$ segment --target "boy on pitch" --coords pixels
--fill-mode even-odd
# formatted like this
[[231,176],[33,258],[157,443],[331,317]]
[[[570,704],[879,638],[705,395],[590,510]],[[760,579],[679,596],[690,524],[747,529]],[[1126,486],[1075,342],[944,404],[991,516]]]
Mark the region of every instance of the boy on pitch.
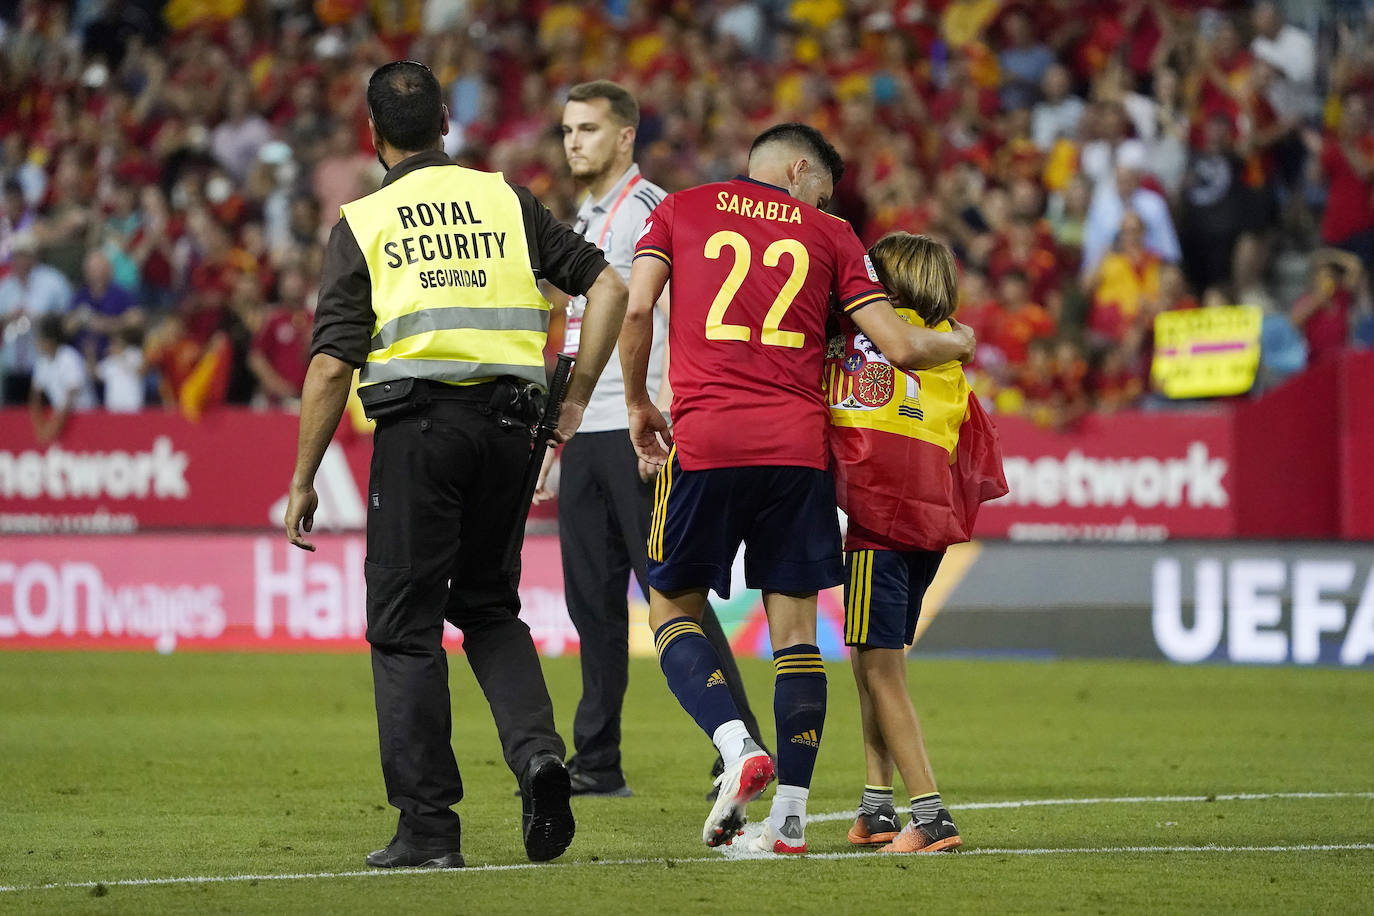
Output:
[[[971,391],[958,361],[916,372],[894,367],[852,321],[841,318],[842,337],[831,340],[825,379],[832,423],[830,440],[839,506],[849,515],[845,547],[845,634],[860,699],[867,774],[860,810],[847,838],[855,845],[879,845],[882,852],[933,852],[957,848],[963,841],[937,789],[906,680],[906,647],[913,642],[922,600],[949,545],[969,540],[979,503],[1007,494],[996,430]],[[926,237],[897,232],[878,241],[869,252],[872,263],[898,314],[915,326],[949,332],[959,293],[954,258],[945,246]],[[900,831],[891,788],[894,764],[910,796],[911,821]]]

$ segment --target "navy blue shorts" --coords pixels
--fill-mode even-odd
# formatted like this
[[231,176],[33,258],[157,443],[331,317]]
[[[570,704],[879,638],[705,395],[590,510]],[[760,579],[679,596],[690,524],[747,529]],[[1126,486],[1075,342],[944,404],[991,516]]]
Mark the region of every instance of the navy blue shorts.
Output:
[[912,642],[925,593],[933,580],[944,555],[943,551],[914,551],[858,550],[845,553],[845,645],[875,648],[902,649]]
[[648,576],[650,585],[663,593],[708,587],[724,598],[729,596],[732,564],[742,542],[745,546],[744,561],[746,586],[764,591],[804,594],[839,585],[843,580],[842,540],[839,530],[833,477],[828,470],[788,466],[752,466],[683,471],[674,451],[656,480],[654,509],[648,542]]

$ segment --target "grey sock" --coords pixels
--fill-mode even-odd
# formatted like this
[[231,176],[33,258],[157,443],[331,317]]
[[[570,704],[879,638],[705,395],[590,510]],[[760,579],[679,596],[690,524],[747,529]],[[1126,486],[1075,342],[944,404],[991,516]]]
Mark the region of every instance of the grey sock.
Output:
[[877,814],[883,807],[892,808],[894,799],[892,787],[881,787],[866,785],[863,792],[859,809],[860,814]]
[[924,824],[935,820],[939,812],[944,806],[938,792],[911,798],[911,811],[913,821],[918,824]]

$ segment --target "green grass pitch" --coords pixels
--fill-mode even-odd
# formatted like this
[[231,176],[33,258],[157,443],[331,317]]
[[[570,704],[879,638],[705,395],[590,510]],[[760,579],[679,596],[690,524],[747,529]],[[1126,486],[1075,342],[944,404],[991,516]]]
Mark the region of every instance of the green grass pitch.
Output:
[[[575,800],[579,831],[571,849],[555,865],[529,866],[522,853],[513,778],[502,764],[489,714],[461,656],[452,664],[456,750],[464,775],[464,873],[362,872],[362,856],[387,841],[395,824],[380,782],[367,655],[0,654],[0,887],[0,912],[127,913],[198,912],[673,913],[1078,912],[1370,912],[1374,905],[1374,681],[1370,671],[1181,667],[1144,663],[913,660],[910,674],[939,782],[965,837],[965,853],[920,857],[851,853],[839,813],[855,805],[863,780],[854,688],[846,663],[830,664],[830,708],[809,811],[837,816],[808,827],[808,859],[729,860],[699,843],[712,750],[669,694],[652,660],[634,660],[624,726],[625,767],[636,798]],[[580,681],[575,657],[545,662],[560,722],[568,735]],[[986,807],[990,801],[1215,795],[1217,799]],[[771,713],[771,666],[751,659],[743,666],[757,708]],[[255,877],[241,880],[135,884],[132,879]],[[1333,793],[1329,797],[1227,799],[1240,794]],[[767,796],[750,807],[756,821],[767,813]]]

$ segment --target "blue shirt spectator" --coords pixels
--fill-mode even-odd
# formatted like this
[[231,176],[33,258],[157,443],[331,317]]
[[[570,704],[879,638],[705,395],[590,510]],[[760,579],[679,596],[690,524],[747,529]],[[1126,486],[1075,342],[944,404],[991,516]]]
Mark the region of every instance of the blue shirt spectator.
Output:
[[1035,42],[1029,19],[1023,11],[1015,10],[1007,14],[1004,24],[1008,44],[998,55],[1002,76],[1001,102],[1005,109],[1028,108],[1037,101],[1041,80],[1055,61],[1054,55],[1045,45]]

